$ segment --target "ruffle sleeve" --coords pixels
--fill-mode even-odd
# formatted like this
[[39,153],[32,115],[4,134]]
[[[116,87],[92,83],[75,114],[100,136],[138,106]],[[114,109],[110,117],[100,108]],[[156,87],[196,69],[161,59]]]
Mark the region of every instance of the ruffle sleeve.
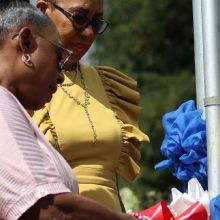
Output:
[[118,166],[115,171],[126,180],[130,182],[134,180],[139,173],[140,169],[138,163],[140,159],[140,144],[143,142],[148,142],[149,140],[148,136],[143,133],[138,127],[138,120],[140,112],[139,100],[140,98],[139,94],[136,90],[137,85],[136,81],[120,72],[110,67],[98,66],[97,70],[101,78],[110,103],[113,110],[120,126],[122,131],[122,139],[123,143],[120,157]]
[[59,151],[60,151],[60,148],[58,142],[58,137],[56,132],[55,127],[51,120],[47,107],[45,105],[45,107],[39,110],[32,113],[29,112],[33,119],[45,136],[48,141]]

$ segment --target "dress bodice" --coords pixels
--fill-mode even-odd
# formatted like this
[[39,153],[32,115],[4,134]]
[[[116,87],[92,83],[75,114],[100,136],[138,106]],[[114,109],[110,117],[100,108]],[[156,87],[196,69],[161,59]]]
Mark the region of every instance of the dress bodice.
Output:
[[[139,115],[140,107],[138,106],[139,94],[135,91],[136,83],[133,79],[109,67],[96,67],[81,65],[81,69],[89,97],[88,113],[91,120],[90,123],[84,107],[80,106],[60,88],[54,95],[52,101],[48,104],[42,110],[35,112],[33,118],[44,132],[51,143],[58,149],[74,170],[78,180],[80,193],[97,200],[116,210],[119,210],[119,202],[117,198],[118,194],[116,183],[116,174],[120,175],[128,181],[133,181],[139,172],[139,167],[137,163],[140,158],[140,143],[148,140],[148,137],[138,129],[137,120]],[[83,104],[85,97],[85,92],[80,73],[66,72],[64,84],[75,82],[73,86],[66,86],[65,90]],[[94,133],[91,127],[91,123],[93,125],[97,136],[97,140],[94,144]]]

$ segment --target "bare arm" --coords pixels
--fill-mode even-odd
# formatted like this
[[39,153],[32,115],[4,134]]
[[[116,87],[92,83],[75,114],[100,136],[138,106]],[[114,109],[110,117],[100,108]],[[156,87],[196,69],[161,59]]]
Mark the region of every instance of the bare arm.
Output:
[[125,214],[113,212],[109,209],[100,204],[95,201],[76,194],[70,193],[64,193],[62,194],[52,195],[45,197],[40,200],[23,215],[19,220],[77,220],[133,220],[137,219]]

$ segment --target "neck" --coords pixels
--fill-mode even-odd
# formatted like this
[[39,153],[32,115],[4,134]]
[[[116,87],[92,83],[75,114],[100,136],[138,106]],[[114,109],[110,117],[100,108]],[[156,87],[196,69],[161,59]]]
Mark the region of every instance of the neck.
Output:
[[11,79],[11,74],[10,74],[12,70],[11,71],[6,68],[6,66],[2,65],[0,72],[0,85],[2,86],[11,92],[14,93],[14,89],[15,90],[13,85],[13,81]]
[[1,66],[0,71],[0,85],[4,87],[8,90],[14,94],[15,92],[15,85],[16,77],[15,70],[18,65],[19,64],[15,61],[17,60],[16,53],[12,53],[14,52],[14,49],[10,47],[6,49],[3,49],[7,47],[8,43],[5,43],[5,47],[1,48],[0,53]]

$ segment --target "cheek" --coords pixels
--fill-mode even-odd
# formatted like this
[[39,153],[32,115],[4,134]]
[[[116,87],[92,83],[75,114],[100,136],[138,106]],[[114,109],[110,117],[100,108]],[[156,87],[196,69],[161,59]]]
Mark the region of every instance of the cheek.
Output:
[[60,36],[62,44],[64,47],[68,48],[69,44],[73,41],[74,41],[74,39],[76,35],[77,34],[73,31],[68,29],[63,30],[61,33],[60,31]]
[[43,85],[41,86],[47,85],[54,80],[58,71],[57,65],[57,61],[56,57],[52,56],[51,56],[48,58],[42,59],[42,61],[39,66],[38,71],[38,81]]
[[47,64],[47,67],[45,72],[46,72],[44,76],[46,80],[47,79],[49,81],[53,81],[56,77],[58,74],[58,68],[57,68],[58,66],[56,58],[55,59],[51,59]]
[[55,24],[60,36],[63,43],[70,41],[71,39],[75,37],[76,33],[76,32],[71,22],[66,16],[59,13],[51,13],[53,14],[48,14],[50,18],[51,18],[54,23]]
[[62,26],[58,26],[57,28],[60,35],[61,40],[64,45],[67,41],[68,42],[72,41],[77,34],[77,33],[72,25],[73,24],[66,24],[64,22]]

